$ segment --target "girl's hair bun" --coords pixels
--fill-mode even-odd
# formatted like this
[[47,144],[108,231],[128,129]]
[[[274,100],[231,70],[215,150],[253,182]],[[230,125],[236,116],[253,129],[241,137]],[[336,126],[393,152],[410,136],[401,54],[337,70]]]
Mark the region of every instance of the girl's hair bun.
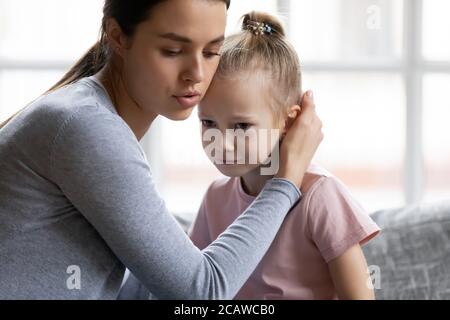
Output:
[[265,34],[266,35],[270,35],[282,37],[285,37],[285,31],[280,20],[274,16],[269,14],[255,11],[251,12],[243,16],[242,26],[242,30],[250,32],[257,36]]

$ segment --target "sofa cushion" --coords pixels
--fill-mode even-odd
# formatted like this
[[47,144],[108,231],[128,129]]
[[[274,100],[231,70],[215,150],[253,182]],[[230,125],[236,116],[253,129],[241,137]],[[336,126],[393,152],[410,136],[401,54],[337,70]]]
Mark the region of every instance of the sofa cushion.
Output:
[[379,288],[375,288],[376,299],[450,299],[450,201],[437,203],[418,205],[395,209],[378,211],[371,216],[383,231],[363,248],[375,287],[378,285],[375,277],[379,276]]

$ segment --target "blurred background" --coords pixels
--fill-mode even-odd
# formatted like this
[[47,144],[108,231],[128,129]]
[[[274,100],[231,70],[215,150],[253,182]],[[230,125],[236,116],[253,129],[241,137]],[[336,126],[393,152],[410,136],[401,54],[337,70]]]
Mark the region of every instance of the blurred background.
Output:
[[[226,34],[239,30],[239,18],[245,13],[254,9],[278,14],[284,21],[290,39],[298,51],[302,63],[304,89],[314,89],[319,114],[323,121],[325,138],[315,158],[315,162],[322,165],[341,179],[369,212],[421,202],[433,202],[450,198],[450,18],[450,0],[232,0]],[[50,88],[97,39],[102,15],[102,0],[0,0],[0,122]],[[173,213],[190,220],[195,215],[207,186],[220,175],[202,152],[198,116],[195,110],[190,120],[175,123],[165,119],[158,119],[141,143],[146,151],[159,189]]]

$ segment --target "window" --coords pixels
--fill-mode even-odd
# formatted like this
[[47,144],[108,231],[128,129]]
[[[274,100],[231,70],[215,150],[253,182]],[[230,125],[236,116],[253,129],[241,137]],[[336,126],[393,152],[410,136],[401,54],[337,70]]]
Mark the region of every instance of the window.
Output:
[[450,195],[450,136],[448,128],[448,119],[450,119],[450,73],[445,74],[431,73],[424,76],[424,95],[423,99],[424,111],[423,125],[424,133],[424,147],[425,163],[424,200],[428,202],[446,199],[449,199]]
[[[450,116],[450,23],[446,13],[450,11],[450,2],[446,0],[254,0],[241,1],[233,0],[230,8],[227,34],[240,29],[239,18],[245,13],[252,10],[279,12],[288,29],[288,36],[298,51],[303,67],[304,88],[314,89],[319,113],[324,123],[325,138],[315,159],[343,180],[368,211],[423,201],[435,201],[450,198],[450,136],[447,121]],[[103,0],[45,0],[37,2],[24,0],[0,0],[0,122],[53,85],[64,73],[97,39],[102,12]],[[146,150],[159,188],[171,211],[191,219],[195,214],[208,184],[220,175],[203,153],[196,110],[189,120],[177,123],[164,119],[158,119],[142,142]]]
[[403,162],[405,134],[405,106],[404,91],[401,75],[384,72],[359,72],[353,71],[327,72],[304,72],[304,82],[305,88],[314,88],[318,112],[324,124],[323,130],[325,137],[316,155],[315,160],[345,182],[361,203],[371,211],[384,207],[394,207],[403,205]]
[[404,164],[407,106],[402,67],[403,45],[403,0],[304,0],[300,1],[287,1],[290,5],[290,38],[298,51],[303,67],[304,88],[314,88],[319,114],[323,120],[325,139],[320,147],[315,160],[327,168],[346,183],[354,194],[367,210],[372,211],[388,207],[401,206],[404,202]]
[[448,41],[448,37],[450,34],[450,19],[448,19],[448,11],[450,8],[450,4],[445,0],[428,0],[422,1],[423,11],[423,27],[422,32],[423,46],[423,55],[427,60],[434,61],[440,61],[438,60],[449,62],[450,58],[450,41]]
[[80,0],[76,1],[62,0],[47,0],[39,1],[17,0],[0,0],[0,122],[4,120],[46,91],[60,79],[72,64],[86,52],[96,41],[99,31],[103,0]]
[[[450,35],[449,25],[444,13],[450,11],[448,1],[362,0],[278,0],[241,3],[232,2],[230,17],[237,17],[255,8],[279,13],[288,27],[289,38],[297,49],[302,62],[304,87],[314,89],[319,113],[324,123],[325,139],[320,147],[315,159],[343,180],[366,209],[371,211],[424,201],[434,201],[448,198],[450,194],[449,160],[449,131],[444,124],[449,103],[450,55],[445,35]],[[195,111],[192,118],[183,125],[165,122],[161,124],[164,142],[171,146],[172,152],[164,148],[161,163],[165,163],[163,190],[169,206],[181,213],[195,211],[209,182],[221,174],[215,170],[202,153]],[[227,32],[238,30],[239,24],[229,21]],[[183,172],[186,178],[185,187],[178,183]],[[416,35],[423,32],[423,46]],[[188,139],[195,135],[199,140]],[[439,73],[428,73],[437,69]],[[433,64],[438,60],[442,65]]]
[[422,59],[419,64],[421,80],[419,84],[423,86],[422,108],[423,120],[424,189],[423,199],[428,202],[449,199],[450,195],[450,132],[445,120],[450,118],[450,41],[448,41],[450,34],[450,21],[447,16],[450,9],[450,2],[443,0],[427,0],[417,4],[422,4],[423,14],[423,24],[421,44],[422,52]]

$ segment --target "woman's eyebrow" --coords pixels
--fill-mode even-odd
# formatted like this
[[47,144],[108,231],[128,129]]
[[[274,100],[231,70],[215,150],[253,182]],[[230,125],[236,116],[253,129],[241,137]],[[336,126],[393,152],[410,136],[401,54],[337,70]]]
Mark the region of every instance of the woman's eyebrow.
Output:
[[[159,37],[162,38],[171,40],[175,41],[180,42],[191,44],[193,42],[190,38],[176,34],[177,33],[167,33],[163,34],[160,34]],[[208,44],[214,44],[223,42],[225,38],[224,35],[222,35],[210,41]]]
[[208,44],[218,44],[224,42],[225,38],[223,35],[209,42]]

